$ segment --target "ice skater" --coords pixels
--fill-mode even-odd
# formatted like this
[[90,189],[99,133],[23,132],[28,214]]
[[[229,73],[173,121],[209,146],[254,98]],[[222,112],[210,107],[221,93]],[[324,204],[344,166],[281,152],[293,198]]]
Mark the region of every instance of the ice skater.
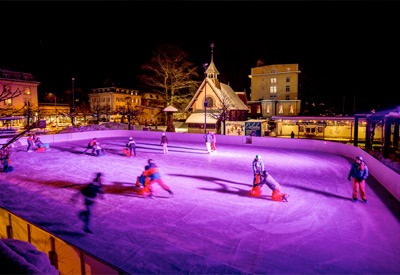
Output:
[[348,176],[348,180],[350,181],[352,177],[353,188],[353,192],[352,197],[354,202],[357,202],[359,193],[361,194],[361,197],[364,202],[367,203],[366,191],[365,186],[365,181],[367,178],[369,174],[368,172],[368,168],[366,164],[361,156],[357,156],[355,161],[352,165]]
[[208,133],[204,135],[204,138],[205,140],[208,153],[211,153],[211,150],[212,136],[210,132],[212,131],[209,131]]
[[215,146],[216,142],[216,138],[215,134],[211,131],[210,130],[211,137],[212,135],[211,149],[212,153],[214,151],[216,151],[216,144]]
[[33,133],[35,134],[30,135],[27,140],[28,144],[27,150],[25,151],[29,152],[32,152],[32,150],[29,150],[34,147],[38,137],[38,133]]
[[280,193],[281,187],[279,183],[265,170],[264,164],[259,154],[258,153],[252,163],[254,175],[253,180],[253,187],[250,193],[255,196],[259,196],[261,193],[261,189],[262,185],[266,184],[272,191],[271,197],[273,201],[288,201],[289,194]]
[[91,229],[90,228],[90,224],[91,210],[94,204],[97,194],[104,194],[102,188],[101,173],[97,173],[96,177],[93,181],[83,188],[81,190],[82,196],[83,194],[85,198],[84,202],[86,209],[86,210],[80,212],[79,214],[79,218],[84,222],[84,226],[83,230],[88,233],[92,233]]
[[83,154],[87,153],[85,152],[88,151],[90,149],[92,149],[92,156],[95,152],[95,143],[97,142],[97,138],[93,138],[88,144],[86,149],[81,153]]
[[158,167],[156,165],[152,159],[148,159],[148,164],[145,168],[145,170],[144,175],[148,176],[150,180],[149,181],[145,186],[145,191],[149,193],[151,198],[153,192],[152,188],[152,184],[157,182],[159,185],[171,195],[173,195],[173,193],[168,186],[164,184],[161,178]]
[[13,171],[13,167],[11,166],[10,165],[10,158],[11,152],[9,148],[6,144],[3,144],[0,150],[0,156],[1,162],[3,165],[3,172],[7,173]]
[[129,141],[128,141],[127,145],[126,145],[129,151],[129,157],[135,157],[136,155],[136,144],[132,137],[129,137]]
[[94,145],[95,150],[96,152],[96,156],[98,157],[103,156],[105,155],[105,151],[103,147],[102,149],[100,142],[96,141]]
[[41,138],[37,137],[35,145],[40,149],[44,147],[45,149],[45,151],[49,151],[50,150],[49,143],[44,143],[39,139]]
[[168,153],[168,140],[165,134],[166,133],[163,133],[161,139],[161,144],[163,147],[163,153],[166,154]]

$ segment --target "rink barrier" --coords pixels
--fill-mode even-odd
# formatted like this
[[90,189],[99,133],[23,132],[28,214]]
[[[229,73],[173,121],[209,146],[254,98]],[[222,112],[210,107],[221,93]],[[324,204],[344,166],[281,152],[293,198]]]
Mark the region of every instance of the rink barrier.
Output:
[[1,207],[0,208],[0,238],[5,239],[15,239],[30,243],[35,246],[37,250],[46,254],[49,258],[51,264],[58,270],[60,275],[67,274],[83,274],[87,275],[92,274],[113,274],[117,275],[122,274],[128,274],[128,273],[97,258],[89,253],[70,244],[48,232]]
[[[380,183],[400,202],[400,175],[360,148],[356,146],[330,141],[306,139],[271,137],[257,137],[243,136],[221,135],[216,135],[216,143],[219,144],[241,145],[263,147],[280,148],[298,150],[316,151],[340,155],[354,160],[356,156],[362,156],[367,164],[369,169],[369,173]],[[99,131],[83,132],[63,134],[43,135],[41,137],[42,142],[46,143],[61,142],[87,139],[88,141],[93,138],[128,137],[150,139],[160,139],[163,132],[157,131],[123,130],[104,130]],[[180,141],[205,143],[203,136],[205,134],[193,133],[183,133],[167,132],[168,141]],[[16,146],[27,146],[27,137],[22,137],[16,144]],[[0,143],[6,143],[6,139],[0,139]],[[342,177],[347,180],[347,174]]]

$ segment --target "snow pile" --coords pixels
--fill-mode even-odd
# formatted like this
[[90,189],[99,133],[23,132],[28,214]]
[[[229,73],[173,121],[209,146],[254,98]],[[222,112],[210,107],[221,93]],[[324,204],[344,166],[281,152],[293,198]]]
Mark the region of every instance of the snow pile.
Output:
[[37,250],[34,245],[20,240],[8,239],[0,239],[0,256],[1,270],[2,274],[50,274],[59,274],[58,270],[53,266],[51,264],[49,259],[46,254],[42,252]]

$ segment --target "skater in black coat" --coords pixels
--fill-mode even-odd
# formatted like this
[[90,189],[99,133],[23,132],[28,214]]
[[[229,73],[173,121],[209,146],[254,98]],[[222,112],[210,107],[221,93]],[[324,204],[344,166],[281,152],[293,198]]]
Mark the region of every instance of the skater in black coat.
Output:
[[93,181],[83,188],[81,189],[81,193],[85,196],[85,200],[84,203],[86,207],[86,210],[79,213],[79,217],[84,223],[84,231],[88,233],[92,233],[90,226],[91,208],[93,207],[95,199],[97,196],[97,194],[103,194],[101,179],[102,174],[98,173],[96,177]]

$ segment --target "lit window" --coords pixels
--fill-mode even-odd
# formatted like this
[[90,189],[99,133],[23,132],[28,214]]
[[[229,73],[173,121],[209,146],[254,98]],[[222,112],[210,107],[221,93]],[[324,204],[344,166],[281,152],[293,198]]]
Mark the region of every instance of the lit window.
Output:
[[269,113],[267,114],[271,113],[271,106],[270,105],[266,105],[266,113]]
[[277,83],[277,79],[275,78],[271,78],[270,81],[272,83]]
[[4,105],[11,106],[12,104],[12,99],[10,98],[11,99],[7,99],[4,101]]
[[290,86],[286,86],[286,92],[290,92]]
[[294,114],[294,106],[293,105],[289,105],[289,112],[290,114]]
[[277,93],[277,86],[271,86],[270,89],[270,93]]
[[261,106],[259,105],[257,105],[257,114],[261,113]]
[[25,88],[24,90],[24,94],[29,95],[30,95],[30,89],[29,88]]
[[207,107],[213,107],[213,99],[211,97],[207,97],[206,99],[207,103]]
[[284,112],[283,105],[279,105],[279,114],[283,114]]

